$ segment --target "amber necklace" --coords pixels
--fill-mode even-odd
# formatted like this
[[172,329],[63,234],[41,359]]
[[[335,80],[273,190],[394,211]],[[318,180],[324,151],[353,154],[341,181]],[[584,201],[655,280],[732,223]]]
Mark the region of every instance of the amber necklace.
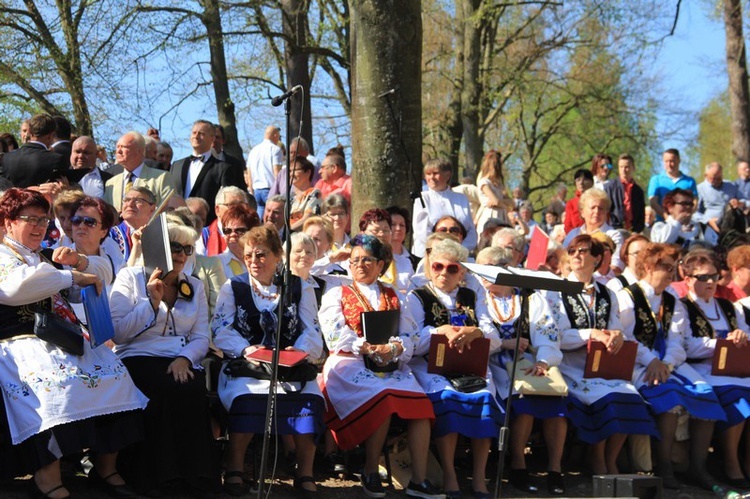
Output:
[[495,296],[494,292],[491,296],[491,302],[494,310],[501,324],[507,323],[515,316],[516,308],[516,293],[513,291],[510,296],[510,310],[508,315],[504,316],[501,312],[497,304],[497,300],[501,300],[505,301],[506,297]]
[[278,292],[276,293],[265,294],[259,287],[255,279],[251,277],[250,280],[251,284],[254,294],[262,299],[270,301],[275,301],[279,296]]

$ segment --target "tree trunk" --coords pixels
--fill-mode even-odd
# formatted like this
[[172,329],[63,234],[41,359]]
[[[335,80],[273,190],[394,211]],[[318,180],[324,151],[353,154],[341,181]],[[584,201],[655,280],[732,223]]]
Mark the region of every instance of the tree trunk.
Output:
[[[445,119],[445,128],[448,132],[449,152],[449,158],[451,162],[453,172],[452,177],[455,181],[460,182],[460,150],[463,132],[462,111],[463,73],[464,61],[464,53],[463,44],[458,44],[455,60],[455,68],[453,77],[455,81],[454,86],[451,91],[451,97]],[[458,40],[463,40],[464,32],[463,0],[456,0],[455,4],[456,14],[456,25],[455,38]]]
[[[311,117],[311,109],[309,65],[309,55],[300,48],[307,45],[308,32],[307,25],[307,19],[309,4],[308,0],[282,0],[283,33],[287,39],[284,45],[285,49],[285,54],[287,90],[299,84],[303,87],[305,93],[291,98],[291,134],[294,138],[299,134],[307,141],[310,147],[310,153],[314,154]],[[299,99],[304,95],[302,109],[299,105]],[[302,121],[302,126],[300,131],[300,121]]]
[[732,153],[737,160],[750,160],[750,92],[748,86],[748,73],[746,61],[746,52],[743,31],[742,7],[740,0],[724,0],[724,15],[726,34],[726,55],[729,80],[729,90],[732,118]]
[[[481,162],[483,150],[483,142],[480,132],[481,123],[480,104],[482,89],[480,78],[480,69],[482,53],[481,46],[481,18],[480,7],[483,0],[462,0],[463,14],[463,50],[464,54],[462,104],[463,137],[465,152],[464,171],[465,175],[473,176]],[[452,179],[456,182],[460,179]]]
[[[350,11],[352,76],[352,154],[353,190],[352,225],[355,229],[360,216],[366,209],[396,205],[412,210],[412,202],[409,193],[419,188],[421,175],[422,110],[421,105],[421,53],[422,39],[421,0],[349,0]],[[398,91],[384,96],[380,95],[398,86]]]
[[205,0],[203,4],[204,8],[201,19],[206,29],[209,43],[211,73],[219,123],[224,129],[224,135],[226,142],[224,148],[228,155],[243,159],[243,152],[238,140],[236,123],[235,106],[230,94],[224,47],[223,31],[218,0]]

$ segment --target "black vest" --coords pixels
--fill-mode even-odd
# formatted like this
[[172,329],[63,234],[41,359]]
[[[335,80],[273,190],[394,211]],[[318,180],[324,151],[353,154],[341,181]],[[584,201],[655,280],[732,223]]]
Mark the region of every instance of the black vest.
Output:
[[[251,345],[256,345],[260,344],[270,348],[274,348],[275,338],[275,330],[265,331],[261,324],[261,313],[256,306],[253,300],[253,290],[248,281],[249,276],[233,276],[230,280],[235,301],[236,311],[233,327],[242,336],[248,340]],[[300,321],[298,308],[301,298],[301,278],[293,275],[290,283],[291,289],[291,302],[287,306],[282,318],[281,340],[281,349],[292,346],[302,332],[302,325]],[[280,316],[278,306],[275,311],[276,317]]]
[[[508,338],[503,335],[503,328],[501,324],[495,321],[493,323],[495,327],[501,335],[501,339],[508,339],[516,338],[519,333],[522,338],[530,340],[530,320],[529,297],[528,292],[522,292],[520,295],[521,304],[520,314],[514,322],[512,326],[512,336]],[[488,295],[488,300],[495,299]]]
[[[715,338],[715,331],[704,314],[696,304],[686,296],[680,300],[685,304],[689,317],[693,337],[702,337]],[[715,298],[716,301],[728,322],[730,328],[730,332],[738,328],[737,318],[732,304],[730,301],[720,298]]]
[[588,307],[584,297],[580,294],[573,294],[561,293],[565,310],[572,327],[578,329],[583,329],[594,328],[603,330],[607,329],[611,308],[611,300],[606,287],[595,281],[594,284],[595,293],[594,312],[594,324],[590,324],[590,317]]
[[[633,300],[634,304],[635,323],[634,328],[634,335],[636,339],[650,349],[653,349],[658,331],[657,323],[648,301],[640,286],[633,284],[625,288],[628,292]],[[663,312],[661,324],[665,342],[674,312],[676,301],[675,297],[667,292],[662,292],[662,300]]]
[[[422,303],[425,315],[424,326],[439,327],[443,325],[450,324],[450,313],[433,292],[423,286],[414,290],[415,294]],[[476,295],[474,291],[468,288],[460,287],[459,286],[456,299],[456,307],[462,311],[466,316],[465,326],[477,326],[478,324],[475,313]]]

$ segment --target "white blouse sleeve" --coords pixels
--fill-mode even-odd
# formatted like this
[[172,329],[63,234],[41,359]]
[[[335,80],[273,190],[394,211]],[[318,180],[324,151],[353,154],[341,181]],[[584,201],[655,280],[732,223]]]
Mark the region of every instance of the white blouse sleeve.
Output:
[[346,325],[341,306],[342,290],[342,286],[337,286],[329,289],[324,294],[321,301],[321,306],[318,315],[320,322],[321,331],[331,353],[333,354],[341,352],[351,352],[353,343],[357,338],[357,334],[350,328]]
[[48,298],[54,294],[73,285],[72,273],[68,270],[59,270],[52,265],[44,262],[31,266],[21,262],[14,258],[3,255],[0,259],[0,303],[10,306],[19,306],[39,301]]
[[167,307],[162,301],[156,313],[153,308],[146,291],[146,286],[141,267],[125,267],[118,274],[109,295],[110,309],[115,332],[113,340],[116,344],[127,344],[142,333],[155,325],[160,317],[166,321]]
[[248,340],[241,336],[233,327],[236,312],[236,308],[233,291],[232,290],[231,281],[227,281],[221,287],[217,301],[215,312],[210,325],[213,336],[215,346],[220,349],[231,358],[238,358],[242,356],[242,352],[246,347],[250,346]]
[[299,316],[303,328],[302,332],[295,342],[294,347],[307,353],[311,361],[317,360],[322,356],[323,350],[323,338],[318,324],[317,307],[317,303],[313,287],[308,286],[303,286],[302,294],[298,308]]
[[424,306],[422,302],[414,291],[410,291],[407,296],[405,303],[405,308],[411,316],[414,322],[414,333],[413,337],[414,351],[414,356],[425,356],[429,351],[431,339],[431,335],[437,331],[437,328],[423,324],[425,320]]
[[557,366],[562,362],[563,355],[560,349],[561,335],[553,318],[546,300],[540,294],[535,292],[529,296],[530,324],[530,340],[531,344],[536,350],[535,357],[537,361],[544,361],[550,366]]
[[[208,321],[208,307],[203,284],[200,280],[191,278],[190,281],[194,289],[193,299],[190,303],[197,307],[195,318],[189,331],[178,331],[177,334],[185,335],[188,339],[187,344],[182,348],[178,355],[187,358],[196,368],[205,357],[208,351],[210,343],[210,335]],[[175,309],[172,313],[178,313]]]

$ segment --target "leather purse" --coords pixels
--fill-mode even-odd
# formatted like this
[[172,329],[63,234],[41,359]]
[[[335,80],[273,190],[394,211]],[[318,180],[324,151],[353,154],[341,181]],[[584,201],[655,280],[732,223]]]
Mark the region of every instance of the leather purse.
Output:
[[58,347],[68,353],[79,356],[83,355],[84,351],[84,339],[80,324],[74,324],[58,316],[53,311],[35,311],[34,331],[35,335],[42,340],[52,344]]
[[467,375],[449,376],[446,377],[453,387],[456,390],[463,393],[472,393],[485,388],[487,385],[486,379],[479,376]]
[[[516,373],[514,379],[514,390],[521,395],[562,396],[568,395],[568,387],[561,373],[557,367],[550,367],[544,376],[536,376],[532,374],[525,374],[524,371],[535,364],[529,360],[525,358],[518,360],[516,367]],[[511,360],[506,362],[505,366],[508,373],[512,372],[513,365],[513,361]]]

